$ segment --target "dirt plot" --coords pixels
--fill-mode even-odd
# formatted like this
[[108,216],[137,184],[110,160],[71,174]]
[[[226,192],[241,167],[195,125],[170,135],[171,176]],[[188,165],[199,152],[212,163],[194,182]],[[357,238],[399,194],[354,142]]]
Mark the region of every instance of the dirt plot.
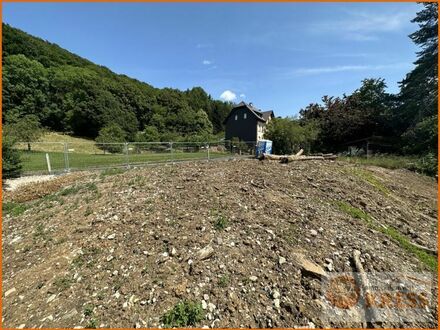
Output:
[[[338,272],[354,272],[353,249],[359,249],[364,270],[368,272],[429,272],[433,273],[432,298],[414,319],[376,324],[383,327],[437,327],[436,257],[414,246],[412,242],[435,250],[437,233],[437,191],[434,179],[407,171],[358,166],[336,161],[314,161],[286,164],[253,160],[233,160],[220,162],[189,163],[102,173],[83,173],[54,185],[44,182],[30,188],[25,186],[5,195],[3,202],[3,327],[153,327],[172,325],[173,315],[163,316],[180,302],[192,302],[202,309],[193,314],[196,327],[358,327],[364,324],[356,318],[362,311],[353,309],[351,318],[328,320],[322,317],[325,312],[322,278]],[[47,191],[31,195],[32,191]]]

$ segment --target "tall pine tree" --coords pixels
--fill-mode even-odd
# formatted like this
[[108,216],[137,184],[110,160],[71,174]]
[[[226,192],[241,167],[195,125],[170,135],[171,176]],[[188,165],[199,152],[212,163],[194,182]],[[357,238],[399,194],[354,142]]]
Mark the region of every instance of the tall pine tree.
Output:
[[415,63],[415,67],[406,77],[401,83],[401,89],[399,97],[400,101],[396,118],[399,124],[402,134],[403,147],[405,152],[421,154],[430,152],[437,153],[437,119],[438,97],[438,3],[423,3],[424,8],[420,11],[412,21],[419,24],[419,30],[411,34],[410,37],[421,49],[417,54],[417,59]]

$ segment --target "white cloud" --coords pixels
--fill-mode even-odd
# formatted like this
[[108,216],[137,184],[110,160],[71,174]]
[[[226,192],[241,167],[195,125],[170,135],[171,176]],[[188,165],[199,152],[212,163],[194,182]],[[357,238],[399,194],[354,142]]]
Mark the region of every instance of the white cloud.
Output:
[[316,34],[335,34],[340,36],[345,39],[356,41],[371,41],[379,39],[379,34],[389,32],[401,31],[406,25],[411,24],[410,20],[414,17],[415,13],[411,11],[405,11],[384,13],[372,12],[361,12],[357,11],[345,13],[347,18],[340,20],[329,20],[317,23],[310,26],[310,31]]
[[239,97],[243,99],[244,98],[246,98],[246,95],[242,93],[242,94],[239,95]]
[[202,63],[204,65],[208,65],[212,64],[212,61],[208,60],[203,60]]
[[341,72],[352,71],[370,71],[390,69],[410,68],[412,63],[396,63],[394,64],[372,65],[342,65],[327,67],[306,68],[302,68],[295,70],[295,73],[301,75],[307,75],[320,74]]
[[225,90],[220,96],[220,100],[221,99],[225,101],[234,101],[237,97],[235,93],[229,90]]

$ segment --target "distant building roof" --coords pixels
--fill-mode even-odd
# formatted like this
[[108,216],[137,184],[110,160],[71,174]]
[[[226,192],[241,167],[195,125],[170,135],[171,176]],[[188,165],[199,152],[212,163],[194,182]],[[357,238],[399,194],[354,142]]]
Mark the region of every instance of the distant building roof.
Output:
[[244,107],[248,108],[257,118],[259,120],[265,122],[270,118],[268,117],[274,117],[274,114],[272,110],[266,111],[262,111],[259,109],[253,106],[252,102],[248,104],[243,101],[242,101],[232,109],[229,115],[225,118],[224,122],[226,122],[233,110],[237,108]]

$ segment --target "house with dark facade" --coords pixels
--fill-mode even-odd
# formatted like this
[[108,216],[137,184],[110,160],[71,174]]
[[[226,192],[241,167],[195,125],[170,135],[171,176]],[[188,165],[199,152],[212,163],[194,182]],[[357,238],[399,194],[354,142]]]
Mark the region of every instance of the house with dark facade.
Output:
[[237,138],[241,141],[250,142],[256,142],[262,140],[266,129],[266,126],[271,119],[274,118],[274,114],[272,110],[266,111],[262,111],[254,107],[252,103],[241,102],[231,110],[231,111],[224,121],[225,127],[225,140],[232,140],[232,138]]

